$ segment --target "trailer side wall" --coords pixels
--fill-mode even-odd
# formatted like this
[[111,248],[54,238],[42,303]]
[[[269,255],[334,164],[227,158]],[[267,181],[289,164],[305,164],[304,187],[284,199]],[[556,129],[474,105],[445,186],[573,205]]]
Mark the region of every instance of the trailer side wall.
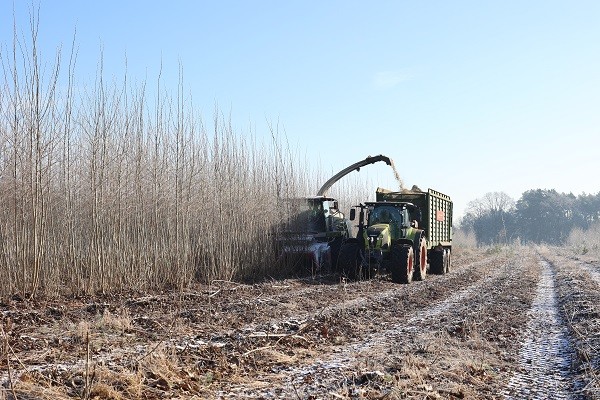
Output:
[[428,222],[429,226],[428,232],[429,242],[434,246],[438,245],[447,246],[451,246],[452,236],[452,204],[449,196],[431,189],[427,191],[429,220]]

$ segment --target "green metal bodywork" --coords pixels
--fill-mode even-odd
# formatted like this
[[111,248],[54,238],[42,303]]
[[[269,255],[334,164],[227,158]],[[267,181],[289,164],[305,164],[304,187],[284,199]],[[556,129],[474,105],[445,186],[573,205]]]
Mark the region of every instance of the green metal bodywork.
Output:
[[375,262],[379,264],[385,264],[388,258],[389,253],[393,243],[399,243],[414,246],[423,233],[423,230],[411,225],[411,210],[414,206],[411,204],[396,202],[368,202],[364,204],[367,213],[362,232],[364,243],[364,247],[367,252],[370,263]]

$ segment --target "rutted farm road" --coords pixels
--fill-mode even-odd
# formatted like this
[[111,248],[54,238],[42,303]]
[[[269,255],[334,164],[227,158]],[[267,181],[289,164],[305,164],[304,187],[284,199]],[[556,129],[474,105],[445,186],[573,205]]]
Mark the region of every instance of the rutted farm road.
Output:
[[253,286],[222,281],[177,295],[140,295],[134,298],[66,299],[34,303],[15,300],[0,305],[2,316],[2,351],[0,355],[0,400],[34,398],[187,398],[330,399],[343,398],[600,399],[600,261],[582,260],[556,249],[520,247],[485,253],[468,252],[455,254],[451,273],[404,285],[393,284],[386,276],[363,282],[345,282],[338,276],[268,282]]

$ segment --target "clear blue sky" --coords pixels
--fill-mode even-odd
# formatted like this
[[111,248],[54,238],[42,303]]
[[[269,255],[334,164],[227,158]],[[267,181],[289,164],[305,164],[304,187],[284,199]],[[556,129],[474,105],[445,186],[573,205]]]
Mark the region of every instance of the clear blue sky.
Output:
[[[78,53],[77,79],[93,81],[102,48],[105,75],[123,76],[126,57],[131,80],[155,82],[162,62],[164,85],[176,92],[179,65],[183,67],[184,85],[207,120],[211,119],[215,104],[232,118],[237,131],[266,131],[267,122],[278,123],[292,144],[332,174],[367,155],[385,154],[394,159],[406,184],[434,188],[453,196],[459,215],[469,201],[493,191],[503,191],[517,200],[525,189],[545,188],[578,194],[600,192],[600,1],[324,1],[94,1],[35,0],[40,10],[40,49],[50,65],[57,46],[69,49],[75,30]],[[24,0],[0,0],[0,38],[3,46],[11,46],[13,14],[20,30],[27,31],[31,3]],[[382,187],[394,187],[393,175],[386,166],[373,166],[368,172]]]

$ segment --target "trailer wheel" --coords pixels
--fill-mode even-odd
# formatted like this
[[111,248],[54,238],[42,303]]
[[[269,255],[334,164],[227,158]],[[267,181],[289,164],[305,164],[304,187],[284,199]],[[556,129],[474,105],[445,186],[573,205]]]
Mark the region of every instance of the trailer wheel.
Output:
[[435,274],[441,275],[446,272],[446,259],[447,259],[445,250],[439,251],[440,250],[435,250],[430,253],[429,261],[430,263],[430,271]]
[[362,272],[362,261],[360,253],[360,244],[356,242],[347,242],[342,244],[338,255],[337,266],[337,270],[345,274],[348,278],[353,280],[362,278],[364,274]]
[[414,279],[418,281],[425,279],[427,272],[427,243],[425,237],[421,236],[418,248],[415,249],[415,264]]
[[413,247],[411,246],[393,245],[391,249],[391,259],[390,265],[392,281],[396,283],[403,283],[407,284],[412,281],[414,272],[414,254]]

